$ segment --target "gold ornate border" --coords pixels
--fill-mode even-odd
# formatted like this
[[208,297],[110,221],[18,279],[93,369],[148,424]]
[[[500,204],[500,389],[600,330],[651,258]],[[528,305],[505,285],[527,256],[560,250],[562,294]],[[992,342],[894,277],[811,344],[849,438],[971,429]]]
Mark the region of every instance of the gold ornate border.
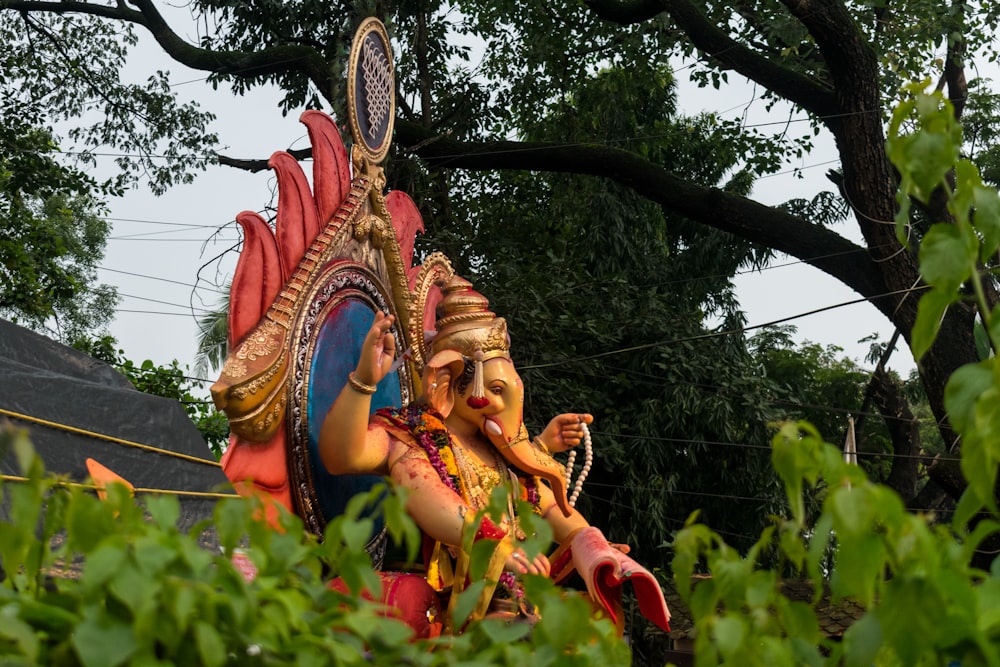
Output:
[[[325,296],[318,310],[314,311],[307,307],[300,309],[290,332],[290,354],[292,361],[286,397],[290,413],[286,416],[288,440],[286,446],[286,456],[292,500],[297,512],[311,531],[321,536],[330,517],[326,517],[321,510],[311,467],[323,463],[310,461],[308,449],[309,423],[306,407],[311,377],[312,362],[316,353],[316,338],[333,309],[346,300],[355,299],[371,307],[373,311],[380,310],[383,304],[390,314],[395,315],[394,303],[384,281],[368,267],[347,259],[340,259],[331,262],[323,267],[304,296],[304,303],[311,305],[325,292]],[[400,396],[401,404],[406,405],[414,396],[413,379],[404,363],[399,369]],[[403,351],[403,329],[394,327],[397,338],[397,351]],[[343,275],[347,284],[337,287],[338,279]]]

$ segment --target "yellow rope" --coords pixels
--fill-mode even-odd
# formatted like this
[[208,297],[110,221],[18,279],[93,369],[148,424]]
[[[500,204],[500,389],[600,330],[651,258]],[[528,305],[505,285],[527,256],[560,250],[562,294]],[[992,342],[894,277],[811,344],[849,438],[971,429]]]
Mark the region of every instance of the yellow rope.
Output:
[[[205,492],[150,488],[134,488],[132,492],[137,493],[170,495],[215,498],[236,498],[241,497],[237,494],[231,494],[216,492]],[[101,490],[102,487],[92,484],[73,482],[62,480],[55,480],[55,485],[60,486],[90,490]],[[29,478],[21,476],[2,474],[0,478],[6,481],[21,482],[28,482]]]
[[186,496],[212,498],[236,498],[241,497],[237,494],[230,494],[215,492],[204,492],[176,490],[149,488],[134,488],[135,493],[156,494]]
[[70,426],[15,412],[0,408],[0,414],[35,423],[53,428],[108,441],[182,459],[204,464],[222,467],[218,462],[135,442]]

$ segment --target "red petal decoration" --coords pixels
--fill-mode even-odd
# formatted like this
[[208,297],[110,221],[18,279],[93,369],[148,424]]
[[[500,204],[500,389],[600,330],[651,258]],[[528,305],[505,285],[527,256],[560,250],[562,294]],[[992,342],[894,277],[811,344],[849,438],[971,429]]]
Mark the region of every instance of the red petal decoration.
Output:
[[243,247],[236,265],[230,291],[228,344],[233,350],[246,334],[258,323],[277,296],[284,282],[282,266],[275,238],[268,224],[255,212],[243,211],[235,217],[242,228],[244,236]]
[[350,186],[350,160],[338,129],[333,119],[325,113],[315,110],[307,110],[300,117],[300,121],[307,127],[312,147],[313,167],[313,183],[314,197],[321,227],[327,223],[348,194]]

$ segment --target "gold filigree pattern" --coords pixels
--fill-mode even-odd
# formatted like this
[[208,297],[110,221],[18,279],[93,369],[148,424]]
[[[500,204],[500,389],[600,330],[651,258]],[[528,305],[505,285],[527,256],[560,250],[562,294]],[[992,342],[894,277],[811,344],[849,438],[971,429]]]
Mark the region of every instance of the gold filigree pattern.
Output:
[[259,435],[263,434],[271,430],[272,426],[283,418],[285,409],[286,401],[285,397],[281,395],[269,411],[264,415],[262,419],[255,420],[252,427],[255,433]]
[[[557,463],[554,458],[539,447],[533,442],[529,444],[534,460],[541,466],[550,466]],[[565,477],[565,471],[563,468],[563,477]]]
[[358,219],[354,224],[353,233],[354,239],[360,242],[368,238],[378,219],[372,215],[366,215]]
[[469,495],[469,500],[475,510],[479,510],[488,506],[492,492],[505,481],[501,471],[506,469],[501,459],[497,457],[493,465],[484,464],[473,452],[466,452],[464,446],[455,443],[453,438],[453,451],[456,456],[456,463]]
[[413,351],[413,359],[416,372],[421,373],[426,362],[430,357],[430,350],[425,337],[424,326],[424,313],[430,293],[436,284],[442,283],[454,275],[454,270],[446,256],[440,252],[435,252],[430,255],[421,267],[414,284],[414,289],[409,295],[407,307],[408,311],[408,321],[407,326]]
[[288,367],[281,364],[275,364],[268,368],[266,373],[243,385],[234,387],[232,391],[233,396],[241,400],[256,393],[268,385],[277,373],[286,371]]
[[226,360],[222,369],[222,374],[235,379],[238,379],[246,375],[247,371],[247,367],[245,363],[234,356],[230,356]]
[[240,346],[235,357],[241,360],[252,361],[269,356],[279,349],[283,337],[281,328],[271,320],[265,320],[260,328],[254,330],[251,334]]

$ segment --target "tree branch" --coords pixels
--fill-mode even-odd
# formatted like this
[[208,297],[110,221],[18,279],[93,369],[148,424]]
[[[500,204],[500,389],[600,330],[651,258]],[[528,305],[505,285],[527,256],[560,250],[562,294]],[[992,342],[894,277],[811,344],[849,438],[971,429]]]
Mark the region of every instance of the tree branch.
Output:
[[[732,70],[758,83],[818,116],[838,115],[840,109],[831,89],[802,74],[781,66],[737,41],[711,21],[690,0],[659,0],[659,8],[666,11],[674,21],[685,33],[695,47],[707,54],[724,68]],[[601,19],[619,23],[632,23],[651,18],[659,11],[651,13],[653,3],[649,0],[636,0],[624,3],[611,0],[584,0],[588,7]]]
[[597,16],[603,20],[623,25],[627,25],[644,22],[664,11],[663,3],[659,0],[584,0],[584,4]]
[[508,141],[484,143],[463,142],[433,134],[414,123],[396,120],[396,146],[420,156],[432,168],[456,168],[476,170],[506,169],[588,174],[612,179],[676,213],[712,227],[791,255],[833,276],[872,301],[888,317],[896,301],[892,298],[875,298],[887,291],[880,272],[865,249],[825,228],[783,211],[719,189],[696,185],[632,153],[603,145]]
[[[235,158],[220,154],[218,154],[217,158],[219,165],[228,166],[254,173],[264,171],[270,168],[270,159],[245,159]],[[305,148],[303,149],[288,149],[286,152],[299,161],[311,158],[312,154],[312,148]]]
[[863,74],[877,75],[874,52],[843,3],[838,0],[781,0],[789,11],[808,31],[815,41],[829,69],[836,91],[856,83],[859,79],[859,68],[863,68]]
[[128,22],[146,28],[168,55],[181,64],[202,71],[253,78],[297,70],[305,74],[322,90],[329,90],[329,68],[324,58],[313,48],[298,44],[273,47],[258,52],[216,51],[196,47],[179,37],[168,25],[151,0],[131,0],[138,11],[119,3],[113,6],[74,2],[52,2],[28,0],[0,0],[0,9],[9,9],[24,12],[38,12],[60,14],[75,13]]
[[[968,87],[965,75],[965,64],[967,45],[964,35],[956,29],[946,36],[948,45],[942,80],[938,87],[946,83],[948,87],[948,97],[953,105],[955,118],[960,121],[968,96]],[[952,4],[957,16],[965,16],[965,4],[957,0],[953,0]]]

